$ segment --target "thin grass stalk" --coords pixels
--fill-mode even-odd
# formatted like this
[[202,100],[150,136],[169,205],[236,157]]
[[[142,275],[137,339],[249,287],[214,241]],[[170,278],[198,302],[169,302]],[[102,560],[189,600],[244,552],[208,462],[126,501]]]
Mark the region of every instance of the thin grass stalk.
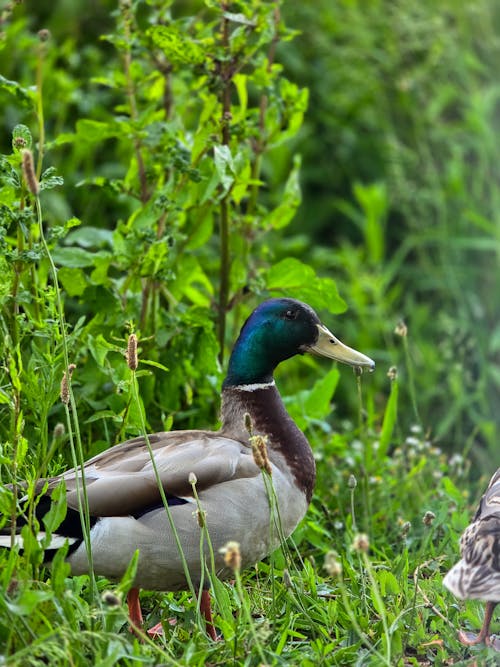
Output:
[[167,516],[181,560],[186,581],[193,598],[197,597],[196,592],[190,574],[187,562],[172,515],[158,469],[147,431],[142,406],[140,402],[138,388],[136,373],[135,369],[130,369],[131,375],[131,384],[133,395],[140,417],[142,433],[148,450],[156,483],[159,491],[160,497],[164,506]]
[[408,375],[408,382],[410,395],[414,414],[418,424],[422,427],[422,423],[418,408],[417,398],[413,368],[413,364],[409,348],[408,337],[406,334],[403,338],[403,345]]
[[235,584],[238,595],[245,619],[258,654],[262,663],[263,664],[267,664],[262,645],[258,636],[248,603],[244,594],[239,565],[233,568],[235,579]]
[[361,555],[363,559],[365,568],[368,574],[371,583],[372,591],[382,622],[384,633],[386,640],[386,656],[387,664],[391,665],[391,641],[387,619],[386,611],[379,588],[373,573],[371,562],[367,554],[364,551]]
[[[230,262],[229,245],[230,234],[229,227],[229,196],[230,192],[226,192],[220,202],[220,259],[219,282],[218,325],[219,359],[221,365],[224,360],[226,321],[229,297]],[[228,11],[229,2],[222,2],[223,16],[221,26],[221,39],[222,45],[227,55],[227,61],[222,68],[221,75],[221,101],[222,111],[221,115],[222,145],[229,147],[230,141],[231,97],[231,88],[233,64],[231,60],[230,49],[229,18],[224,13]]]
[[355,371],[357,388],[358,406],[359,437],[363,445],[364,464],[362,473],[363,473],[362,481],[363,497],[363,501],[365,508],[365,516],[368,517],[372,516],[371,505],[369,490],[369,474],[368,472],[371,468],[372,461],[371,450],[366,444],[366,435],[363,416],[364,410],[362,387],[361,376],[362,378],[362,370],[356,367]]
[[375,655],[381,663],[389,667],[393,667],[389,661],[388,663],[386,657],[379,652],[369,641],[359,624],[349,601],[347,591],[342,577],[340,577],[339,584],[342,599],[344,607],[351,622],[353,628],[361,641],[371,653]]
[[36,98],[36,114],[37,118],[39,135],[38,142],[38,157],[36,173],[38,179],[40,179],[44,155],[45,145],[45,128],[43,102],[43,69],[45,50],[45,43],[41,38],[41,33],[39,33],[40,42],[38,52],[36,71],[36,89],[37,93]]
[[[294,570],[299,577],[300,574],[293,560],[289,544],[293,546],[294,551],[297,556],[303,570],[305,566],[302,557],[293,539],[284,535],[282,524],[278,501],[272,477],[266,469],[262,467],[261,471],[270,508],[271,519],[270,524],[271,536],[270,534],[271,543],[273,540],[273,526],[277,531],[281,548],[289,568]],[[316,636],[315,624],[299,596],[295,594],[294,598],[297,607],[301,609],[303,615],[311,621],[312,636]],[[276,599],[276,591],[274,571],[274,559],[271,555],[270,563],[271,567],[271,595],[274,607]],[[291,584],[295,587],[293,580]]]
[[[54,285],[61,338],[65,372],[68,386],[69,400],[71,407],[71,415],[67,404],[65,405],[68,430],[70,437],[70,447],[75,469],[75,478],[77,486],[77,494],[83,534],[89,565],[89,572],[92,584],[91,589],[92,602],[101,600],[97,593],[97,585],[94,572],[92,550],[90,536],[90,514],[84,468],[85,462],[76,406],[71,384],[68,346],[67,341],[63,306],[56,267],[46,240],[43,228],[41,204],[39,194],[35,195],[35,206],[41,242],[46,253],[49,263]],[[72,435],[74,426],[76,438],[76,449]],[[78,482],[78,471],[81,475],[81,488]]]
[[[203,565],[205,561],[204,546],[205,540],[209,551],[210,567],[208,570],[208,575],[217,606],[220,606],[220,601],[218,597],[217,591],[215,586],[213,586],[213,581],[217,578],[215,562],[215,555],[206,520],[206,514],[203,509],[196,488],[196,480],[192,480],[191,484],[197,508],[201,531],[200,538],[200,561]],[[199,622],[201,619],[201,597],[203,589],[205,571],[205,567],[202,567],[199,591],[197,598],[197,617]]]

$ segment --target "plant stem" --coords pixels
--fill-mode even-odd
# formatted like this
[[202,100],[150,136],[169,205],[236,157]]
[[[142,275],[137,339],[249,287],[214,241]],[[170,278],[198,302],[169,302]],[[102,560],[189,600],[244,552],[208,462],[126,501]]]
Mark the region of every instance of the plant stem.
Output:
[[145,442],[151,461],[153,472],[160,496],[166,512],[182,564],[185,577],[189,589],[194,598],[196,598],[196,592],[190,574],[189,569],[180,540],[172,515],[158,469],[147,431],[143,410],[139,398],[136,373],[131,368],[131,384],[133,396],[140,415],[141,424],[141,428]]
[[[220,200],[220,279],[219,290],[218,323],[219,360],[222,365],[224,359],[224,354],[226,322],[229,294],[229,275],[230,269],[229,246],[229,191]],[[222,144],[229,147],[230,139],[231,99],[232,62],[229,60],[221,66],[222,92],[221,96],[222,108],[221,124],[222,132]],[[229,20],[224,16],[222,20],[222,46],[229,57]],[[227,10],[227,5],[223,2],[222,11]]]
[[[91,593],[93,602],[100,599],[97,593],[97,586],[93,566],[93,561],[90,537],[90,513],[85,478],[84,466],[85,462],[83,452],[76,405],[71,384],[71,373],[69,369],[69,357],[66,334],[64,313],[60,289],[57,276],[57,270],[45,238],[43,227],[41,205],[39,196],[36,196],[35,201],[36,211],[41,242],[48,258],[54,285],[61,338],[65,372],[71,409],[71,416],[67,404],[65,404],[71,452],[75,469],[75,477],[82,530],[89,563],[89,569],[92,586]],[[73,425],[76,436],[76,449],[73,439]],[[78,475],[79,471],[81,475],[81,494],[80,491]]]
[[422,426],[421,418],[420,418],[417,401],[414,377],[413,372],[413,365],[409,348],[408,340],[408,336],[403,336],[403,343],[405,354],[406,364],[408,373],[408,377],[409,389],[413,408],[414,412],[418,425]]
[[44,111],[43,108],[43,66],[45,51],[45,43],[39,44],[36,72],[36,88],[37,92],[36,101],[36,108],[39,133],[38,146],[37,164],[36,171],[37,179],[40,180],[44,155],[45,141]]

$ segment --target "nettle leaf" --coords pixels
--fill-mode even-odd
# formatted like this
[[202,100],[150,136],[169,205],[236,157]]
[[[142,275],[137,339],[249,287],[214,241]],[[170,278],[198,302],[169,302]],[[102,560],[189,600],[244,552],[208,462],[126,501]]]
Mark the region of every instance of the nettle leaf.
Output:
[[84,272],[79,268],[75,268],[61,267],[58,272],[58,277],[66,293],[71,297],[80,296],[84,293],[88,283]]
[[192,39],[185,36],[177,27],[173,26],[158,25],[152,27],[147,30],[147,36],[151,38],[154,44],[161,49],[171,64],[175,65],[190,64],[202,64],[205,60],[205,51]]
[[24,149],[31,149],[32,143],[32,137],[31,132],[27,126],[23,124],[17,124],[14,128],[12,134],[12,146],[14,153],[18,153]]
[[0,75],[0,90],[4,90],[15,96],[20,104],[23,106],[27,106],[31,107],[33,104],[35,96],[35,90],[26,88],[20,85],[18,82],[9,80]]
[[254,27],[258,24],[255,21],[251,20],[241,13],[234,13],[226,11],[222,13],[225,18],[232,22],[248,26]]
[[57,186],[60,186],[64,184],[64,180],[61,176],[57,176],[55,167],[50,167],[44,171],[41,178],[40,186],[40,190],[46,190],[51,189]]
[[234,182],[236,170],[231,151],[227,145],[214,145],[213,149],[214,153],[214,160],[215,168],[221,184],[225,192],[229,191],[230,188]]
[[0,183],[4,182],[5,183],[17,189],[21,187],[21,182],[18,174],[14,167],[10,163],[5,156],[0,156]]
[[265,276],[265,280],[268,290],[299,299],[308,303],[314,308],[320,309],[324,308],[333,314],[344,312],[347,306],[344,300],[340,297],[334,280],[329,278],[321,278],[317,276],[313,268],[294,258],[286,258],[270,268]]
[[[69,242],[73,245],[78,245],[84,248],[91,248],[108,246],[113,248],[113,233],[111,230],[98,228],[86,225],[70,233],[67,238],[67,242]],[[78,220],[78,225],[82,223]],[[65,224],[68,225],[69,221]]]
[[56,247],[52,252],[54,262],[58,265],[71,268],[82,268],[94,266],[96,255],[100,255],[100,253],[91,253],[81,248],[73,247]]
[[76,126],[78,138],[87,142],[99,142],[110,138],[123,137],[124,132],[128,131],[128,123],[126,128],[123,123],[113,122],[105,122],[86,119],[82,119],[77,122]]

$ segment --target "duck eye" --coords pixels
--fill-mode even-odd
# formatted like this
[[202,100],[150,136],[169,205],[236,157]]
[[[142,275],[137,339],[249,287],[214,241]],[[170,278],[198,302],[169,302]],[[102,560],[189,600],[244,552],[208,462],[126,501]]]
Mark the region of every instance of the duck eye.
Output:
[[290,309],[285,312],[285,318],[289,320],[294,320],[296,319],[298,315],[298,312],[299,311]]

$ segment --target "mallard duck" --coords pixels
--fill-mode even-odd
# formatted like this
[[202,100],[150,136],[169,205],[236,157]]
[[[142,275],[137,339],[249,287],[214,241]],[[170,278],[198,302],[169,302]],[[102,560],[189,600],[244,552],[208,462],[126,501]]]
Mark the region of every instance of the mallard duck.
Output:
[[477,511],[472,522],[464,531],[460,540],[461,559],[446,575],[442,583],[459,599],[479,599],[487,602],[483,625],[478,635],[459,631],[459,640],[466,645],[473,645],[483,642],[500,651],[500,640],[491,638],[489,630],[494,608],[500,601],[500,467],[490,480],[487,490],[482,497]]
[[[288,537],[306,513],[315,482],[315,461],[308,441],[287,413],[273,378],[273,371],[279,363],[295,355],[310,352],[360,368],[374,369],[374,361],[343,344],[323,325],[311,307],[294,299],[274,298],[261,303],[249,317],[242,328],[231,355],[227,375],[222,385],[221,426],[219,432],[192,430],[154,433],[148,437],[194,587],[200,587],[204,565],[200,556],[200,532],[192,483],[194,479],[215,555],[215,568],[220,577],[234,574],[226,567],[220,550],[230,540],[240,544],[241,567],[252,565],[279,546],[279,533]],[[90,459],[84,467],[90,517],[90,537],[94,572],[110,579],[121,579],[137,549],[139,556],[133,587],[128,594],[129,615],[133,627],[143,624],[138,594],[140,588],[158,591],[173,591],[188,588],[179,552],[163,505],[145,438],[137,437],[113,447]],[[38,515],[48,510],[52,490],[64,479],[68,513],[52,539],[56,546],[63,537],[69,542],[68,560],[73,574],[87,573],[89,568],[79,512],[77,478],[81,481],[81,472],[73,469],[49,480],[46,494],[38,504]],[[262,472],[254,459],[249,431],[265,438],[271,475],[278,503],[281,531],[272,530],[272,520]],[[208,590],[202,590],[200,608],[205,617],[207,632],[215,639]],[[10,546],[10,537],[4,537],[3,546]]]

